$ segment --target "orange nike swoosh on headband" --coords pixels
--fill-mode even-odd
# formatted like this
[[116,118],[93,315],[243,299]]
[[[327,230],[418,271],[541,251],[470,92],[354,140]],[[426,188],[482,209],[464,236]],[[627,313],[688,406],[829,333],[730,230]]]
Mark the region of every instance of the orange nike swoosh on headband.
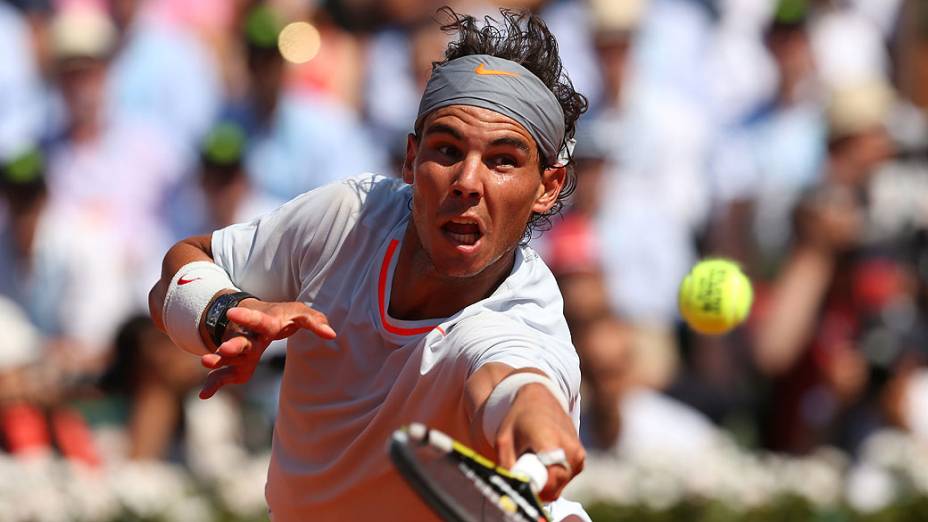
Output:
[[516,77],[520,75],[517,73],[507,71],[490,69],[486,69],[484,64],[480,63],[474,70],[474,72],[480,75],[488,75],[511,76]]

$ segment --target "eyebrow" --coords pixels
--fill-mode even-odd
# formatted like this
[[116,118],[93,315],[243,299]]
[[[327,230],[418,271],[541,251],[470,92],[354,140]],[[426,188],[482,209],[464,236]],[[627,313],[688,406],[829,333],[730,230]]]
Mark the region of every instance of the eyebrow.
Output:
[[[515,137],[504,137],[491,141],[490,146],[510,146],[521,150],[527,153],[531,153],[531,148],[525,140]],[[457,130],[450,126],[442,123],[437,123],[427,128],[424,133],[425,136],[433,134],[448,134],[459,140],[463,139],[462,135]]]
[[528,143],[524,140],[518,138],[512,137],[504,137],[492,141],[490,146],[511,146],[519,149],[527,153],[531,153],[531,149]]
[[442,133],[449,134],[456,139],[460,140],[462,137],[460,133],[449,125],[439,123],[431,126],[426,129],[424,135],[438,134]]

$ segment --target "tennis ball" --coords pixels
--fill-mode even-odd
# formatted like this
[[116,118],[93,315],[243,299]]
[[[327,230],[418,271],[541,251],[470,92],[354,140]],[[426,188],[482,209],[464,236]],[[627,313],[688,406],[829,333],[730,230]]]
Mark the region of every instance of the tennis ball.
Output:
[[750,311],[753,299],[753,290],[750,282],[736,263],[725,259],[716,258],[703,260],[695,265],[681,283],[678,298],[679,309],[683,317],[692,329],[700,333],[713,335],[727,332],[742,322]]

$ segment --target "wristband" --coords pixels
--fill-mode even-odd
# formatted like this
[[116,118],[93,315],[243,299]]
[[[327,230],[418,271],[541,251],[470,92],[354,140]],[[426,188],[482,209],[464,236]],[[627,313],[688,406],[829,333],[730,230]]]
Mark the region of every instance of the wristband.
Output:
[[521,388],[528,384],[536,383],[544,385],[555,397],[565,412],[569,414],[568,402],[560,388],[547,377],[534,373],[519,372],[508,376],[498,383],[485,402],[483,417],[483,431],[487,441],[494,444],[499,428]]
[[232,282],[228,274],[220,267],[214,263],[206,261],[195,261],[182,266],[174,276],[166,293],[162,314],[167,334],[178,347],[196,355],[201,355],[211,352],[199,334],[199,324],[204,311],[217,293],[223,290],[231,289],[238,290]]

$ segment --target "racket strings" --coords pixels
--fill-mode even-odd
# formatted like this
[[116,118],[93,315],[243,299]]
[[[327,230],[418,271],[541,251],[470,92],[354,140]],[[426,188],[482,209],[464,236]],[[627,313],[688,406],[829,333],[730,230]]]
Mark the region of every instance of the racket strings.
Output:
[[519,522],[534,522],[539,520],[544,521],[544,517],[524,499],[523,495],[514,488],[504,479],[492,470],[486,468],[464,456],[458,455],[459,460],[458,467],[461,471],[475,486],[478,491],[490,502],[500,508],[506,521]]
[[457,522],[550,522],[549,518],[528,483],[512,475],[475,451],[461,444],[442,433],[419,424],[413,424],[406,429],[395,431],[390,447],[390,454],[399,472],[422,498],[442,517]]

